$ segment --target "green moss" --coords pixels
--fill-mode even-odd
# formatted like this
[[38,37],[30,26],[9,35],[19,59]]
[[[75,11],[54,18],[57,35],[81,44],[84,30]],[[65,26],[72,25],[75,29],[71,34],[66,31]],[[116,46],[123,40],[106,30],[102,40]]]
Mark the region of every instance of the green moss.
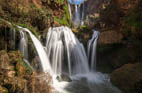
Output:
[[54,16],[54,20],[58,22],[58,23],[62,25],[66,25],[70,27],[71,27],[71,23],[70,16],[68,9],[68,5],[66,4],[65,3],[63,8],[64,10],[63,16],[61,18],[57,18],[59,17]]
[[18,62],[22,63],[20,64],[23,65],[26,70],[30,73],[32,73],[32,69],[30,68],[28,64],[27,64],[20,58],[19,57]]
[[19,26],[29,29],[37,38],[39,35],[35,30],[34,28],[25,24],[19,24]]
[[67,3],[64,7],[65,12],[65,16],[64,14],[66,21],[67,19],[67,21],[70,27],[71,23],[71,22],[70,18],[71,20],[70,16],[69,11]]

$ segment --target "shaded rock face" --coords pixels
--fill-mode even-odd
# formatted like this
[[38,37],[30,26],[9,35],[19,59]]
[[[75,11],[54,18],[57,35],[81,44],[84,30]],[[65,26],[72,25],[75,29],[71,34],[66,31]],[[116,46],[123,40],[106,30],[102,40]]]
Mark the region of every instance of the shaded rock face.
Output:
[[128,12],[131,8],[132,9],[138,4],[140,0],[115,0],[117,4],[121,10],[124,14],[128,14]]
[[[132,45],[134,46],[129,45],[125,46],[127,45],[119,44],[114,44],[110,45],[99,45],[98,50],[98,55],[97,53],[98,58],[97,63],[98,70],[99,70],[106,73],[107,72],[111,73],[112,71],[113,73],[113,70],[120,68],[124,65],[126,64],[133,63],[133,64],[139,62],[141,62],[142,60],[141,56],[142,54],[142,46],[137,44],[138,45]],[[140,47],[137,47],[138,46]]]
[[103,2],[104,4],[105,0],[88,0],[84,3],[86,3],[86,8],[87,6],[86,10],[87,14],[92,14],[98,12],[102,9],[103,6]]
[[117,43],[121,43],[122,39],[123,39],[123,35],[119,32],[115,31],[103,31],[105,32],[101,32],[99,38],[98,43],[101,44],[110,44]]
[[125,92],[123,93],[141,93],[142,91],[142,73],[141,75],[142,69],[142,63],[138,63],[136,64],[127,64],[120,68],[116,70],[111,74],[111,78],[112,82],[116,85],[122,90]]

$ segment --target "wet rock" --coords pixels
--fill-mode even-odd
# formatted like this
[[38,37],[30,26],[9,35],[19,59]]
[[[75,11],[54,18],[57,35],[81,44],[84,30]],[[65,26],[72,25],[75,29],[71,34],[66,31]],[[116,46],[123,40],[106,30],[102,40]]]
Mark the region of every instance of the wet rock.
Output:
[[64,81],[71,82],[72,81],[70,77],[69,76],[65,74],[62,74],[56,77],[56,78],[59,82]]
[[142,69],[142,63],[138,63],[134,64],[127,64],[118,69],[116,69],[116,70],[112,72],[111,76],[111,80],[113,83],[114,84],[118,87],[123,91],[126,93],[142,93],[142,73],[141,75]]

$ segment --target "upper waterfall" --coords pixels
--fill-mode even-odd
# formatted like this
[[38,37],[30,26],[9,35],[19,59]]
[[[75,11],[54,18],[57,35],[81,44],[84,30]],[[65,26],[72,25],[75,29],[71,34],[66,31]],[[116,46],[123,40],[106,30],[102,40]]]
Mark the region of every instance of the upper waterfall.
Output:
[[84,2],[86,1],[82,0],[68,0],[68,6],[71,20],[74,26],[77,27],[84,24],[84,20],[85,16],[84,18],[85,14],[84,16],[85,12],[84,14],[85,10],[85,7]]

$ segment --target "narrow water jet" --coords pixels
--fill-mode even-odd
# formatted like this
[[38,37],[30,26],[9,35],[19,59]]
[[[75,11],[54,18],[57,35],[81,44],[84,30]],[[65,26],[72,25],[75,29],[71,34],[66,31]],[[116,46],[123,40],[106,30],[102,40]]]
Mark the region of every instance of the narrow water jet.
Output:
[[88,57],[90,64],[90,70],[93,70],[91,71],[96,70],[96,62],[97,60],[96,55],[97,43],[99,35],[99,32],[94,30],[93,33],[92,37],[88,42]]
[[20,40],[19,49],[25,59],[28,60],[28,39],[26,33],[21,30],[20,32],[19,30],[20,36]]

